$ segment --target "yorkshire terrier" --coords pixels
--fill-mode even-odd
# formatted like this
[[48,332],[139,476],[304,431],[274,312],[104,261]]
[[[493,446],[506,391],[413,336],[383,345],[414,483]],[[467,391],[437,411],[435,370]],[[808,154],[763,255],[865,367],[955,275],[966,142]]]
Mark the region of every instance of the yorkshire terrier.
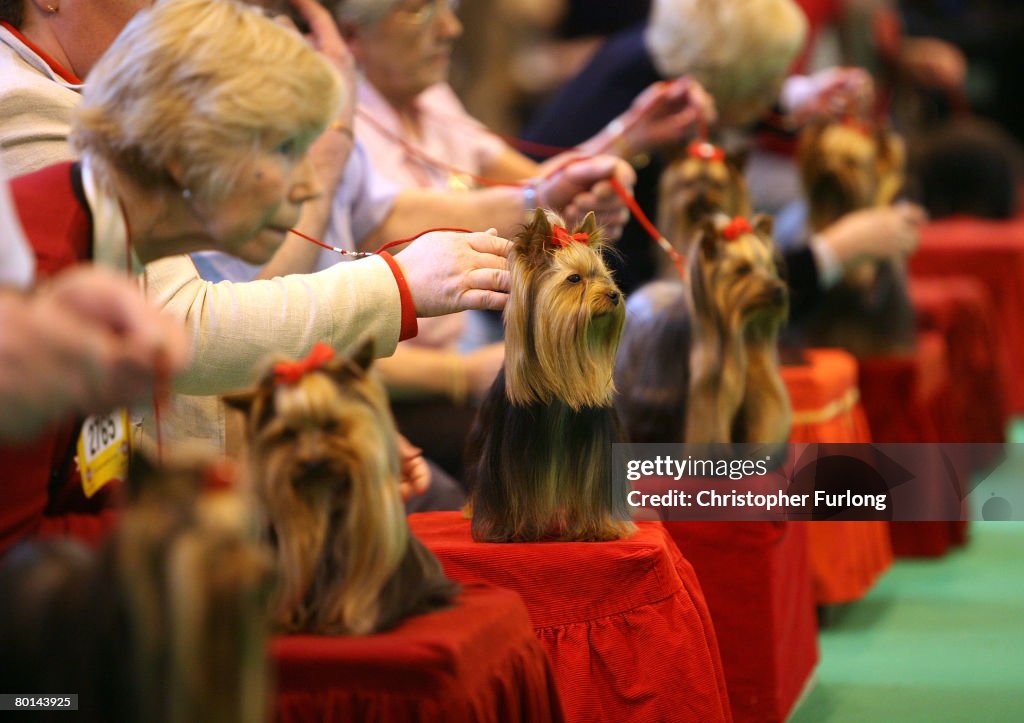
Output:
[[[691,244],[703,220],[717,213],[724,213],[730,217],[749,217],[751,213],[749,193],[742,171],[743,160],[738,155],[730,155],[722,148],[705,141],[697,140],[686,146],[684,152],[671,161],[662,173],[659,186],[658,212],[659,226],[675,249],[684,257],[688,256]],[[666,257],[662,256],[666,261],[663,265],[661,276],[676,276],[669,267]]]
[[603,240],[591,213],[570,233],[556,215],[537,209],[530,224],[515,237],[510,257],[511,293],[505,309],[505,363],[479,410],[467,447],[467,480],[471,486],[472,527],[474,539],[491,542],[522,542],[546,540],[581,541],[615,540],[630,535],[634,529],[626,509],[626,490],[615,486],[612,475],[611,444],[622,440],[614,406],[612,372],[625,317],[625,303],[600,254]]
[[655,282],[644,287],[631,297],[627,310],[630,317],[616,365],[617,406],[631,442],[731,443],[782,443],[789,437],[791,408],[780,374],[777,347],[778,330],[788,315],[788,288],[779,275],[770,217],[756,217],[752,225],[743,218],[718,215],[704,220],[689,258],[687,283]]
[[[846,120],[837,122],[819,122],[808,126],[801,135],[797,155],[802,181],[809,206],[809,226],[817,233],[851,211],[891,204],[904,185],[905,147],[899,136],[885,129],[857,121]],[[827,292],[817,310],[801,323],[806,343],[816,346],[842,346],[859,357],[895,353],[912,348],[914,336],[913,312],[907,289],[906,272],[902,265],[894,262],[866,261],[846,271],[841,282]]]
[[266,520],[267,534],[277,557],[278,585],[272,605],[272,620],[281,631],[326,634],[367,634],[391,628],[406,617],[449,605],[458,588],[444,576],[440,562],[409,532],[400,495],[401,467],[397,432],[383,386],[371,375],[372,342],[361,345],[351,358],[335,357],[332,349],[321,344],[303,361],[276,363],[254,391],[225,398],[228,404],[246,413],[246,434],[256,495]]
[[199,719],[240,723],[265,719],[268,707],[265,644],[266,597],[270,586],[270,559],[250,533],[251,517],[242,497],[233,490],[231,469],[222,465],[178,464],[154,467],[141,455],[134,455],[127,486],[127,498],[117,531],[98,554],[67,540],[31,542],[11,552],[0,574],[0,643],[11,665],[0,664],[4,679],[22,690],[75,690],[86,703],[80,714],[85,720],[183,723]]

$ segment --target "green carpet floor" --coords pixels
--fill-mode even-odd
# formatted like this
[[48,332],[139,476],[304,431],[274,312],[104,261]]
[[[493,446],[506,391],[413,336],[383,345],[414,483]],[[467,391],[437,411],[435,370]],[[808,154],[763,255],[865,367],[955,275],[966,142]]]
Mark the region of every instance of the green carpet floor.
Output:
[[968,547],[938,560],[899,560],[865,598],[839,611],[819,636],[820,654],[816,685],[791,717],[793,723],[836,721],[1024,721],[1024,523],[972,522]]
[[[1001,721],[1024,722],[1024,522],[973,522],[968,545],[938,560],[898,560],[865,598],[835,611],[819,636],[820,656],[816,684],[791,716],[791,723],[885,721]],[[1003,470],[1024,485],[1024,467]],[[1011,437],[1020,440],[1024,434],[1024,427],[1016,426]]]

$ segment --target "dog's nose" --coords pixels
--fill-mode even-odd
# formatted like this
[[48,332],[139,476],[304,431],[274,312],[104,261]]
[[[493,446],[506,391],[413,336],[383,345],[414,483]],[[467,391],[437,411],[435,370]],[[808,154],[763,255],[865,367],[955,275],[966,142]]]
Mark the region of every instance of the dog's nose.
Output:
[[326,474],[329,470],[329,466],[326,460],[322,458],[310,458],[303,460],[299,463],[301,474],[309,475]]
[[617,306],[620,300],[620,296],[621,296],[619,292],[607,292],[607,296],[613,305]]

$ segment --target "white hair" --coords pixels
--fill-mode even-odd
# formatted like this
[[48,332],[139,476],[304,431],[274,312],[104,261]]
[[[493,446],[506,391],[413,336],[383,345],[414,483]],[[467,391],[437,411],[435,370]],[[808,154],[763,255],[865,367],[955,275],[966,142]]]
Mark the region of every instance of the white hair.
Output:
[[805,41],[807,30],[807,18],[793,0],[653,0],[645,38],[654,66],[663,77],[672,78],[688,74],[695,77],[714,96],[722,117],[729,117],[731,109],[748,105],[779,85]]

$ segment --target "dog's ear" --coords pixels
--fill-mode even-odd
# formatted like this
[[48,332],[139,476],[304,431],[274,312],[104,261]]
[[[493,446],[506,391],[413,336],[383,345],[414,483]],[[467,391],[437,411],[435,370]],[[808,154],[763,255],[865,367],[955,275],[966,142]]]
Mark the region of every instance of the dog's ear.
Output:
[[545,210],[541,208],[536,208],[530,221],[513,240],[514,247],[517,253],[537,263],[543,262],[545,249],[549,242],[552,232],[551,225]]
[[752,220],[752,227],[757,234],[771,243],[773,238],[774,222],[773,217],[767,214],[757,214]]
[[726,164],[732,168],[737,173],[741,176],[746,168],[750,155],[750,147],[746,143],[733,148],[727,151],[725,160]]
[[876,205],[890,205],[902,189],[905,180],[904,173],[906,162],[906,147],[902,137],[887,128],[878,128],[875,133],[877,153],[876,168],[878,179],[878,187],[875,200]]
[[354,349],[351,355],[352,362],[359,368],[365,372],[369,369],[373,362],[375,357],[374,350],[375,346],[373,338],[366,338]]
[[592,247],[603,245],[603,239],[599,229],[595,214],[592,210],[586,214],[583,220],[573,233],[583,232],[588,234],[588,245]]
[[143,489],[155,479],[159,472],[159,468],[155,462],[155,451],[149,444],[144,444],[132,452],[130,461],[129,472],[126,484],[126,489],[128,501],[136,500]]
[[699,243],[700,251],[703,258],[708,261],[713,261],[719,256],[719,232],[714,220],[711,217],[703,220],[698,229]]
[[251,389],[246,391],[223,395],[222,399],[227,407],[242,412],[247,418],[259,393],[259,389]]

